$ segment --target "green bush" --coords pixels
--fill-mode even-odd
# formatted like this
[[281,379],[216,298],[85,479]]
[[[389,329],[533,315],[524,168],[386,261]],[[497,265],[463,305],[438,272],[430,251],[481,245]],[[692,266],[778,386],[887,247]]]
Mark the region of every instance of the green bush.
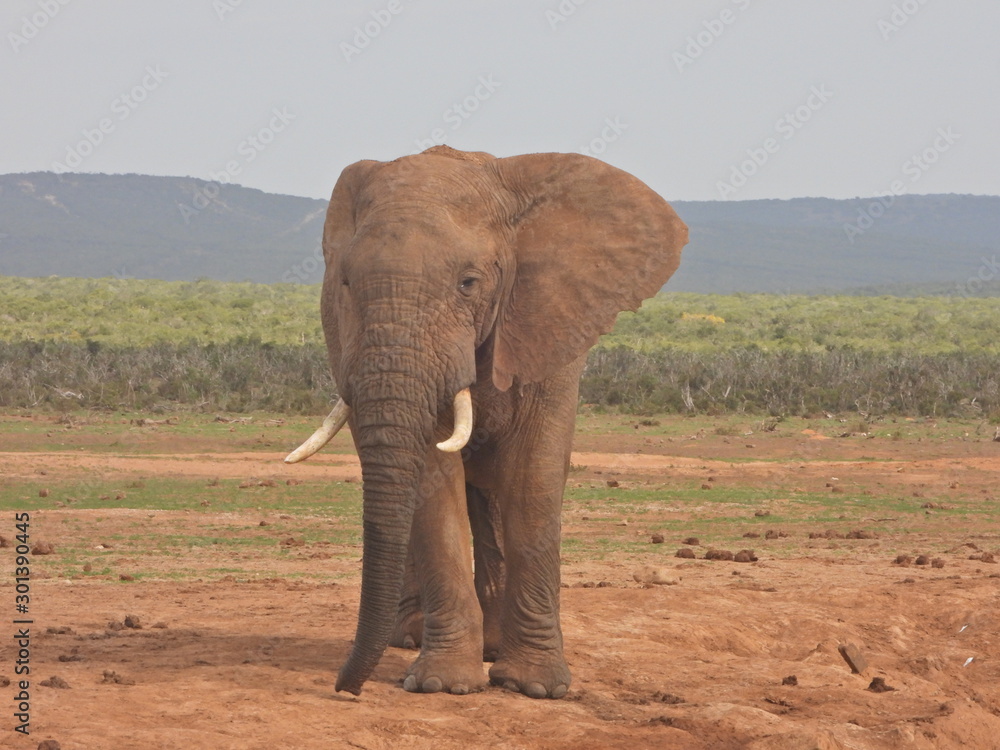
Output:
[[0,342],[0,408],[36,408],[60,410],[79,407],[105,409],[191,409],[242,412],[260,410],[289,413],[320,413],[329,408],[330,401],[336,392],[329,370],[324,346],[273,346],[236,342],[218,345],[180,344],[157,344],[145,347],[112,347],[63,342]]
[[[603,409],[635,412],[740,411],[774,415],[856,411],[866,414],[981,415],[1000,421],[1000,336],[1000,299],[917,298],[817,296],[660,294],[633,313],[625,313],[591,353],[581,383],[581,401]],[[322,414],[334,394],[319,319],[319,286],[97,279],[33,279],[0,277],[0,408],[190,409]]]
[[596,349],[591,353],[581,380],[581,401],[628,411],[700,412],[744,412],[809,416],[827,412],[857,412],[874,415],[892,414],[941,416],[1000,415],[1000,356],[991,354],[912,354],[861,352],[766,352],[755,348],[696,353],[675,349],[644,352],[618,347]]

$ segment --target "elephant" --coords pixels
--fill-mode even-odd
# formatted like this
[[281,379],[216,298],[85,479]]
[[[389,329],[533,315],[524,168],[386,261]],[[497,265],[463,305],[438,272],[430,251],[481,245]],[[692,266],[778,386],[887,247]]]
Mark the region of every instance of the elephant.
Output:
[[[402,682],[405,691],[467,694],[492,684],[536,698],[565,696],[570,684],[559,617],[561,504],[569,468],[580,378],[587,353],[620,313],[656,293],[678,267],[688,228],[666,201],[636,177],[587,155],[549,153],[505,157],[438,146],[391,161],[363,160],[344,168],[333,190],[323,229],[324,275],[319,309],[339,401],[314,435],[285,460],[291,464],[317,452],[346,422],[362,466],[363,506],[362,582],[356,636],[334,687],[358,695],[390,643],[421,648]],[[486,678],[483,661],[493,661]]]

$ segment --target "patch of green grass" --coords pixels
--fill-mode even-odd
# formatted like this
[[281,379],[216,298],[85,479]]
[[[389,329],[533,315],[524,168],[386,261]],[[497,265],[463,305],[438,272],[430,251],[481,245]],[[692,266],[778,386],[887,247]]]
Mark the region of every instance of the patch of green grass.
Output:
[[[182,412],[159,413],[141,412],[110,412],[77,410],[57,415],[16,416],[0,414],[0,443],[14,447],[20,451],[56,452],[83,448],[89,452],[134,455],[174,453],[178,442],[184,442],[187,451],[196,450],[215,453],[236,452],[287,452],[301,443],[316,429],[323,416],[294,416],[266,413],[235,416]],[[334,454],[353,454],[354,449],[349,430],[345,428],[323,451]]]
[[[572,527],[563,538],[564,558],[573,561],[608,558],[618,554],[626,559],[647,561],[672,555],[686,537],[697,537],[700,543],[699,558],[710,547],[737,551],[748,547],[778,557],[801,555],[804,548],[824,545],[833,554],[856,554],[857,550],[877,543],[893,548],[890,540],[926,531],[926,517],[921,501],[893,494],[841,493],[717,486],[708,492],[691,482],[683,487],[606,488],[601,486],[568,488],[565,507],[571,512]],[[941,518],[962,518],[971,525],[993,521],[996,512],[986,501],[953,499],[934,511]],[[809,534],[829,531],[835,532],[838,538],[809,540]],[[857,530],[871,534],[873,538],[847,539],[847,535]],[[665,539],[663,545],[651,545],[649,534],[660,533]],[[766,537],[769,530],[781,536]]]
[[32,521],[32,537],[56,542],[56,554],[32,558],[33,569],[62,578],[85,577],[115,580],[124,572],[136,580],[151,579],[187,580],[208,575],[217,578],[227,575],[286,577],[293,574],[323,580],[335,574],[309,559],[316,552],[332,560],[357,559],[361,536],[361,489],[359,483],[321,482],[240,488],[238,480],[223,480],[211,487],[202,479],[156,477],[139,480],[127,478],[112,482],[99,478],[89,481],[45,483],[50,496],[38,498],[39,480],[10,480],[0,486],[0,509],[37,511]]
[[[213,486],[202,480],[157,477],[141,480],[126,477],[116,481],[96,477],[91,480],[64,482],[51,482],[40,479],[7,481],[0,485],[0,510],[36,510],[57,508],[59,504],[76,509],[186,510],[201,513],[232,512],[246,510],[265,512],[305,513],[330,518],[353,516],[360,517],[361,487],[356,483],[334,482],[301,483],[296,485],[254,486],[240,489],[240,480],[226,479]],[[38,497],[42,487],[50,492],[46,498]]]
[[728,434],[742,434],[752,428],[753,418],[739,414],[732,414],[713,416],[698,414],[679,417],[673,414],[670,418],[652,419],[633,415],[611,414],[599,413],[585,405],[581,409],[576,418],[576,435],[637,435],[643,437],[671,437],[675,438],[724,430]]
[[567,488],[565,497],[590,509],[601,507],[639,513],[657,512],[670,508],[683,509],[704,505],[732,505],[749,507],[758,506],[775,495],[775,491],[750,488],[720,488],[710,491],[700,490],[694,483],[682,488],[675,487],[609,488],[600,486]]

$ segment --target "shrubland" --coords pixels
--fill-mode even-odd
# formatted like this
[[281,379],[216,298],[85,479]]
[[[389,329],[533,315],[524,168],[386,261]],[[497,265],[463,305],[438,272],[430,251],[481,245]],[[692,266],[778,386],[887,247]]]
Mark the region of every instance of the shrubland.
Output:
[[[662,293],[634,313],[621,314],[614,329],[592,349],[581,383],[581,402],[600,410],[639,412],[745,412],[795,415],[857,411],[867,415],[979,415],[1000,419],[1000,300],[988,298],[755,295],[711,295]],[[317,413],[326,410],[336,392],[328,371],[318,311],[319,286],[208,282],[165,282],[122,279],[0,278],[0,407],[8,409],[183,409]]]

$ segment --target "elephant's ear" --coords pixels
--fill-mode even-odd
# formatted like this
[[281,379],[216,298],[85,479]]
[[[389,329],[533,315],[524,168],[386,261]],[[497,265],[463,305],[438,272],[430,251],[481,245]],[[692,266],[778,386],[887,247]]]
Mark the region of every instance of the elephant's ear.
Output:
[[603,333],[609,332],[620,310],[636,310],[642,300],[655,294],[676,269],[688,237],[687,227],[664,200],[636,177],[590,157],[573,154],[536,154],[499,159],[494,163],[503,186],[515,196],[518,215],[513,217],[516,267],[508,303],[501,306],[494,343],[493,382],[501,391],[509,388],[515,376],[522,382],[543,380],[587,351]]
[[363,186],[372,172],[385,163],[372,160],[363,160],[350,165],[343,170],[335,186],[327,209],[322,240],[324,255],[328,267],[342,253],[355,232],[356,218],[361,212],[359,197]]
[[356,230],[356,217],[360,215],[363,208],[363,187],[368,178],[383,162],[367,160],[354,163],[343,170],[335,186],[327,209],[322,240],[322,246],[326,268],[324,275],[321,303],[321,315],[332,369],[335,379],[340,380],[340,361],[343,348],[337,311],[336,299],[341,281],[340,276],[342,261]]

